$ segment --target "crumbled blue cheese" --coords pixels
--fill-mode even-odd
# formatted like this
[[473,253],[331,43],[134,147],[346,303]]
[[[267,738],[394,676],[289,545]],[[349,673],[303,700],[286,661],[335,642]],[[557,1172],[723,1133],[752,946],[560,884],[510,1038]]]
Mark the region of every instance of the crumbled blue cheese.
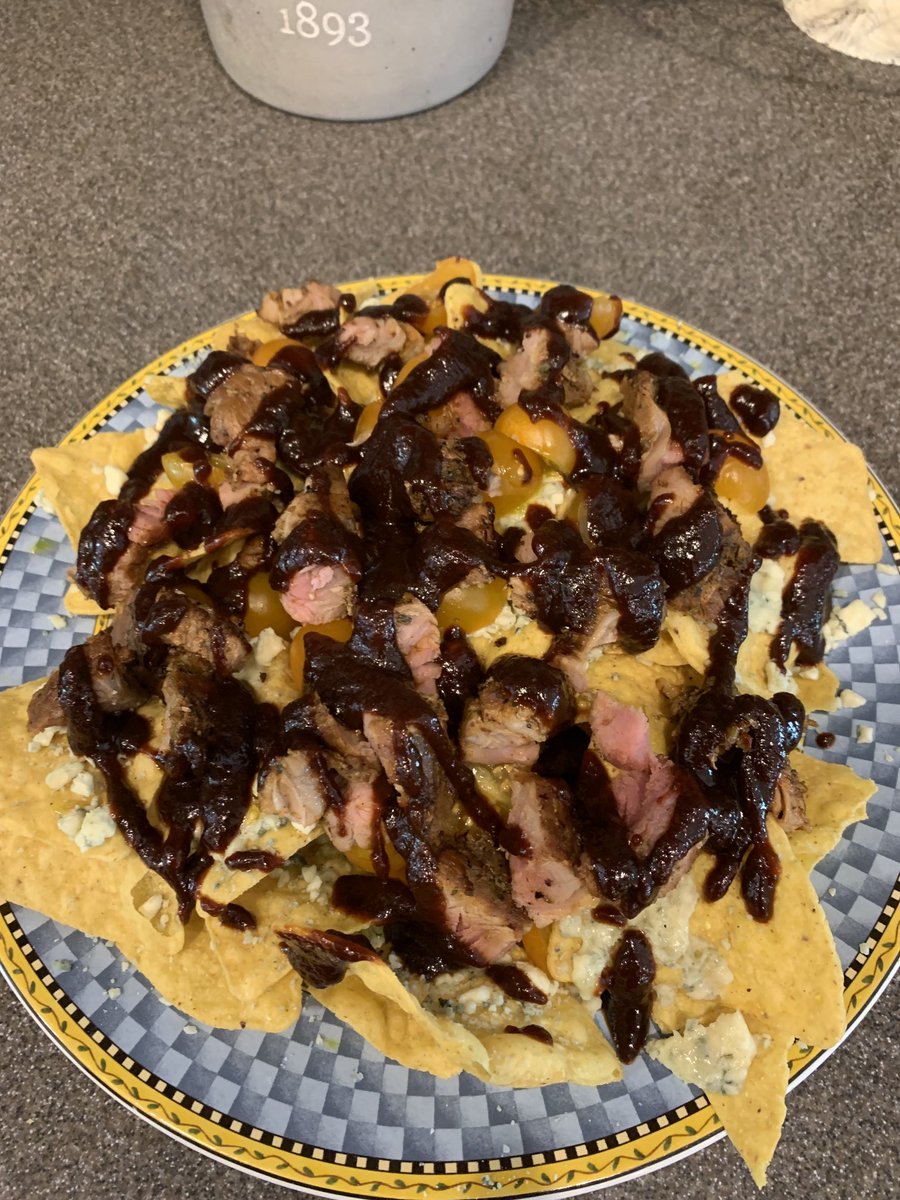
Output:
[[57,822],[58,828],[75,842],[82,852],[98,847],[115,835],[117,827],[108,807],[103,804],[88,809],[77,807],[61,815]]
[[95,789],[95,781],[94,777],[90,772],[82,770],[72,780],[70,786],[70,791],[75,795],[81,798],[89,799],[94,795]]
[[118,467],[111,465],[106,465],[103,469],[104,481],[106,489],[110,496],[114,498],[118,497],[123,487],[127,480],[127,475],[125,471]]
[[872,744],[874,741],[874,727],[870,725],[860,724],[857,729],[856,734],[856,742],[863,745]]
[[35,734],[28,743],[26,748],[28,753],[34,753],[43,748],[49,747],[57,735],[65,733],[65,726],[49,726]]
[[866,698],[851,689],[847,688],[840,692],[839,697],[842,707],[846,709],[853,709],[864,706],[867,702]]
[[34,499],[35,508],[51,516],[56,516],[55,510],[50,503],[43,489],[39,489],[36,493]]
[[750,631],[771,634],[777,633],[781,621],[782,595],[786,580],[785,572],[777,560],[771,559],[763,559],[760,568],[752,577],[750,590],[748,620]]
[[164,900],[162,895],[158,894],[150,895],[136,910],[149,921],[153,921],[159,914],[163,906]]
[[757,1051],[757,1045],[741,1013],[725,1013],[706,1027],[696,1020],[689,1020],[682,1034],[676,1033],[667,1038],[651,1040],[646,1047],[647,1053],[665,1066],[682,1079],[706,1091],[726,1095],[737,1095],[743,1090],[749,1068]]
[[510,526],[523,526],[526,509],[532,505],[539,505],[549,509],[554,516],[558,516],[567,505],[574,494],[573,490],[568,488],[562,475],[555,471],[545,469],[540,488],[517,509],[496,518],[495,525],[499,532],[505,532]]
[[66,618],[59,614],[48,614],[48,621],[54,629],[59,630],[66,628],[67,624]]
[[323,884],[319,871],[315,864],[308,864],[301,867],[301,874],[305,884],[309,898],[312,902],[316,902],[319,898],[322,892]]
[[82,771],[82,766],[78,759],[61,764],[47,773],[44,780],[45,786],[52,791],[59,791],[68,786]]
[[[714,946],[690,933],[690,920],[699,898],[696,886],[687,874],[675,888],[629,921],[627,927],[641,930],[648,938],[658,965],[681,970],[684,991],[696,999],[712,999],[718,997],[734,977],[724,958]],[[573,982],[585,1003],[596,1002],[597,979],[607,966],[623,932],[623,928],[594,921],[590,913],[586,912],[565,917],[558,926],[562,935],[580,940],[580,946],[573,956],[572,967]]]
[[872,607],[860,598],[856,598],[846,605],[834,609],[830,617],[823,627],[826,654],[836,646],[866,629],[877,619],[884,617],[885,613],[881,606]]
[[287,643],[270,628],[266,628],[255,638],[250,639],[251,653],[241,669],[235,673],[235,677],[246,683],[255,691],[264,686],[262,676],[270,667],[279,654],[287,649]]
[[771,659],[766,662],[765,672],[766,684],[771,695],[780,692],[787,692],[793,695],[798,693],[797,685],[793,678],[791,671],[781,671]]

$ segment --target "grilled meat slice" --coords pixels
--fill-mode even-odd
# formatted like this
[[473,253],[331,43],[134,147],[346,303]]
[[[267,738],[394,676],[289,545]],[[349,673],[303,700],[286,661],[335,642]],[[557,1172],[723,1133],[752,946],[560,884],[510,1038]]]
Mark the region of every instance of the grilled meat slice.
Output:
[[416,687],[423,695],[433,698],[437,697],[438,690],[437,686],[441,671],[441,635],[435,615],[419,600],[407,594],[394,608],[395,634],[397,645],[408,665]]
[[777,784],[770,810],[775,818],[787,833],[810,828],[809,821],[807,817],[806,806],[807,787],[794,768],[787,764],[783,770]]
[[[471,830],[440,849],[436,858],[434,882],[428,889],[426,903],[433,913],[440,912],[440,926],[467,949],[477,961],[488,964],[503,958],[521,938],[526,926],[524,915],[512,899],[508,866],[503,855],[484,831]],[[412,892],[420,899],[423,888],[411,880]]]
[[260,318],[278,326],[284,331],[297,325],[300,319],[312,313],[320,313],[337,308],[341,298],[340,292],[332,285],[312,280],[300,287],[294,288],[286,288],[265,293],[257,311]]
[[147,647],[161,647],[190,654],[204,660],[221,676],[232,675],[243,666],[250,652],[249,642],[235,624],[173,586],[164,583],[152,582],[142,586],[134,595],[131,604],[118,613],[113,629],[113,641],[123,650],[145,657]]
[[250,363],[245,363],[228,374],[212,389],[205,402],[204,411],[209,420],[210,438],[215,445],[227,450],[238,440],[256,416],[266,397],[274,390],[287,384],[292,376],[278,368],[262,368]]
[[654,479],[667,468],[684,462],[684,450],[673,440],[670,420],[657,403],[659,384],[658,377],[639,368],[633,380],[626,384],[622,413],[638,427],[641,444],[641,461],[638,479],[638,490],[648,491]]
[[551,370],[562,366],[563,360],[558,359],[556,341],[551,330],[543,326],[537,326],[526,331],[523,337],[521,346],[512,357],[500,366],[500,380],[497,390],[497,399],[503,409],[517,403],[521,392],[536,390],[547,377]]
[[[83,644],[87,656],[92,688],[100,706],[106,713],[132,711],[148,698],[148,693],[131,674],[126,657],[117,650],[110,631],[105,629],[95,634]],[[28,723],[30,732],[37,732],[51,726],[65,726],[66,720],[58,694],[59,672],[57,668],[31,699],[28,711]]]
[[483,765],[515,764],[528,767],[536,762],[542,742],[574,720],[576,709],[571,685],[562,671],[541,660],[519,655],[507,655],[496,660],[489,670],[477,698],[467,702],[459,734],[460,746],[466,762]]
[[362,546],[356,531],[356,522],[345,484],[339,471],[317,475],[312,489],[297,495],[275,523],[274,536],[279,545],[273,559],[270,578],[273,587],[280,592],[283,606],[293,619],[303,624],[322,624],[348,616],[353,607],[356,583],[362,575]]
[[512,801],[508,817],[509,836],[507,841],[513,898],[537,927],[542,928],[585,906],[591,899],[587,875],[580,863],[581,849],[571,808],[572,798],[566,783],[521,771],[512,776]]
[[405,361],[421,351],[424,345],[423,338],[414,327],[389,315],[368,316],[364,311],[352,317],[325,343],[320,347],[321,355],[331,367],[342,359],[370,368],[376,368],[390,356],[396,354]]
[[695,583],[681,590],[670,598],[671,608],[690,613],[700,621],[712,624],[717,620],[727,600],[753,563],[754,550],[744,538],[737,522],[726,508],[715,500],[714,508],[721,532],[720,549],[717,560],[708,572]]

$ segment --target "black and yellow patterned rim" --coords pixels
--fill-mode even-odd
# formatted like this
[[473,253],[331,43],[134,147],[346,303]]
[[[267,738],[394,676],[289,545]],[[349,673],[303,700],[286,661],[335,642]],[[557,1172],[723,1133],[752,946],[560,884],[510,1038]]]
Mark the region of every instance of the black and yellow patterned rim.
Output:
[[[230,1118],[159,1079],[116,1046],[69,1000],[28,942],[9,905],[0,905],[0,971],[46,1034],[104,1090],[154,1126],[207,1155],[273,1181],[310,1191],[347,1196],[430,1196],[480,1198],[567,1192],[599,1187],[677,1160],[724,1135],[717,1115],[704,1096],[652,1120],[602,1139],[534,1154],[473,1161],[421,1163],[352,1155],[300,1144]],[[843,977],[849,1035],[883,991],[900,962],[900,878],[866,941]],[[725,343],[671,316],[626,300],[624,314],[653,329],[670,333],[771,390],[791,412],[827,436],[843,438],[834,425],[777,377]],[[140,390],[146,375],[166,373],[208,346],[213,337],[233,324],[233,318],[188,340],[144,367],[98,404],[62,439],[61,446],[87,439]],[[0,524],[0,571],[34,504],[39,486],[33,477],[18,495]],[[895,561],[900,559],[900,511],[878,478],[869,472],[870,493],[884,535]],[[790,1058],[791,1088],[801,1081],[833,1051],[795,1045]],[[486,274],[486,287],[529,294],[545,292],[555,281]],[[410,286],[423,276],[409,275],[376,279],[380,291],[390,292]]]

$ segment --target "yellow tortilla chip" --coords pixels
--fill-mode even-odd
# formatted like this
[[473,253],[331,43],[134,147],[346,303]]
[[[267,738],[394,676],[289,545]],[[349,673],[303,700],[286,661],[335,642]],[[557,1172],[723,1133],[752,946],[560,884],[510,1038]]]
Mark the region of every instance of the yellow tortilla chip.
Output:
[[700,675],[704,675],[709,665],[709,645],[712,629],[689,614],[670,608],[665,616],[664,629],[686,663]]
[[97,504],[118,494],[118,486],[113,492],[109,485],[122,482],[122,475],[152,442],[153,431],[139,430],[129,433],[99,433],[88,440],[54,448],[37,448],[31,456],[40,485],[49,504],[57,515],[73,547],[77,549],[79,536]]
[[75,583],[69,585],[64,595],[63,603],[66,610],[73,615],[80,616],[99,617],[105,610],[101,609],[96,603],[85,596]]
[[262,319],[255,312],[241,317],[220,327],[212,336],[210,340],[210,349],[215,350],[225,350],[233,336],[242,336],[252,341],[257,341],[263,343],[282,337],[282,332],[278,326]]
[[476,1036],[449,1018],[427,1013],[386,963],[365,960],[350,964],[343,979],[333,986],[321,989],[311,988],[310,993],[338,1017],[359,1033],[383,1054],[396,1059],[411,1069],[421,1070],[440,1077],[449,1077],[463,1070],[486,1069],[489,1065],[488,1052]]
[[868,473],[862,452],[858,447],[815,430],[785,410],[774,431],[774,444],[764,448],[764,458],[769,471],[772,489],[770,503],[777,509],[786,509],[795,524],[812,517],[826,524],[836,537],[842,561],[853,563],[878,563],[882,554],[882,541],[868,493]]
[[771,1036],[789,1036],[818,1047],[834,1046],[846,1030],[842,973],[830,930],[804,865],[796,856],[782,828],[770,818],[768,825],[770,840],[782,864],[771,921],[758,923],[748,914],[737,879],[722,900],[710,904],[702,898],[703,882],[711,864],[702,854],[691,870],[701,896],[690,922],[690,932],[716,948],[726,961],[733,978],[714,1001],[693,999],[682,985],[674,992],[670,987],[654,1008],[654,1016],[666,1029],[681,1029],[690,1017],[706,1022],[723,1010],[739,1011]]
[[779,1141],[786,1113],[785,1099],[789,1078],[787,1056],[794,1039],[785,1034],[768,1038],[751,1019],[748,1023],[752,1033],[757,1036],[757,1050],[752,1062],[742,1091],[734,1096],[708,1092],[709,1099],[729,1137],[749,1168],[755,1183],[761,1188],[765,1186],[767,1169]]
[[862,778],[845,765],[821,760],[796,750],[790,757],[791,764],[807,787],[806,810],[810,828],[793,831],[789,836],[792,850],[807,872],[839,843],[843,830],[855,822],[866,819],[868,801],[878,788],[871,780]]
[[642,710],[649,720],[653,753],[666,754],[671,746],[673,711],[670,697],[683,694],[686,689],[700,684],[699,678],[688,666],[664,666],[655,662],[642,660],[610,648],[592,663],[587,672],[590,688],[606,691],[620,702]]
[[510,1022],[504,1016],[498,1019],[499,1030],[487,1032],[472,1028],[490,1057],[488,1068],[472,1067],[472,1073],[494,1086],[517,1087],[538,1087],[559,1083],[599,1086],[622,1078],[621,1068],[611,1047],[600,1032],[583,1002],[573,996],[561,992],[551,997],[538,1015],[526,1023],[536,1023],[553,1037],[553,1045],[547,1045],[527,1035],[506,1032],[506,1023],[522,1027],[518,1021]]
[[793,649],[788,661],[789,674],[787,678],[781,675],[771,657],[772,634],[757,631],[749,633],[741,647],[737,661],[737,678],[741,691],[769,698],[779,690],[795,691],[808,711],[833,711],[837,706],[838,677],[823,663],[809,669],[796,667],[796,651]]
[[184,407],[188,401],[187,378],[168,375],[150,375],[145,377],[142,383],[144,389],[152,400],[161,406],[173,409]]

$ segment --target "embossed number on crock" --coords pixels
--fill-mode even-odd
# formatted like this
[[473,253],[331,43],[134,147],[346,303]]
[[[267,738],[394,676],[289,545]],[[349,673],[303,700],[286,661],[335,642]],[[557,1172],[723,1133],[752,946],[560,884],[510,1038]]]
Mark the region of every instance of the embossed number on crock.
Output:
[[347,43],[355,48],[362,48],[372,41],[368,14],[358,11],[351,13],[346,19],[338,12],[330,10],[320,14],[316,5],[307,0],[301,0],[295,5],[293,20],[289,8],[281,8],[282,23],[279,32],[285,35],[316,39],[323,35],[329,39],[327,45],[336,46],[346,39]]

